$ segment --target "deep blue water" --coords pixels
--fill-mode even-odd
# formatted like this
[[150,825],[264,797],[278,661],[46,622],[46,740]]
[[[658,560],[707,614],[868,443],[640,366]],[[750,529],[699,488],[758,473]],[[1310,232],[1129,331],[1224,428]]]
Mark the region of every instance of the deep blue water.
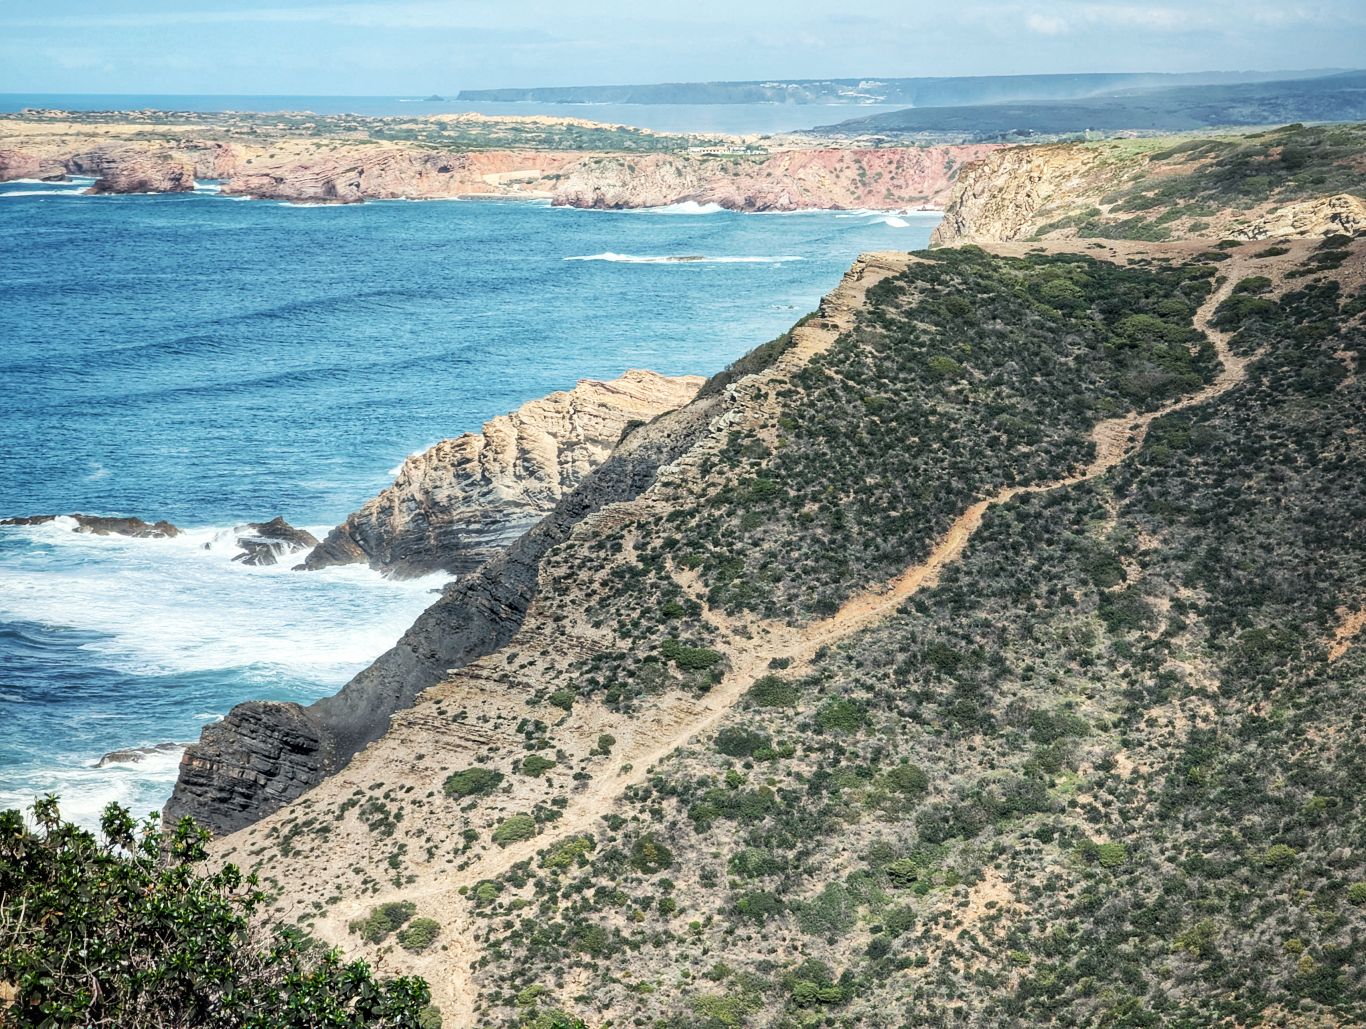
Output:
[[[79,536],[60,524],[0,531],[0,807],[26,802],[36,790],[59,790],[69,811],[88,822],[108,798],[157,808],[168,793],[178,754],[95,770],[93,762],[110,749],[195,739],[202,725],[249,697],[311,699],[335,689],[393,642],[427,603],[439,579],[394,584],[358,567],[309,574],[234,565],[219,533],[238,522],[282,515],[321,534],[386,483],[404,456],[581,377],[612,377],[633,366],[673,373],[709,373],[786,328],[829,290],[859,251],[924,246],[932,218],[849,214],[741,215],[695,209],[618,213],[565,210],[522,202],[385,202],[343,207],[301,207],[213,195],[86,197],[78,184],[0,184],[0,516],[78,511],[169,519],[189,531],[182,539],[153,541]],[[703,254],[712,261],[669,265],[632,259]]]
[[786,132],[904,108],[905,104],[877,105],[815,105],[747,104],[693,105],[494,103],[447,100],[432,102],[413,97],[276,95],[60,94],[0,94],[0,112],[13,112],[28,108],[75,110],[160,110],[210,112],[234,111],[250,112],[309,111],[320,114],[396,115],[410,117],[449,113],[474,112],[489,115],[537,115],[580,118],[652,129],[661,132],[743,134]]

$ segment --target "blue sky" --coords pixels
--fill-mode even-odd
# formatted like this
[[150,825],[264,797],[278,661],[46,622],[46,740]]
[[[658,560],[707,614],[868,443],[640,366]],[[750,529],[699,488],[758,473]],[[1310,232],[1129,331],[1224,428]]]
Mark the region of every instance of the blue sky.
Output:
[[931,4],[910,0],[815,2],[808,0],[641,0],[637,2],[518,0],[216,0],[0,0],[0,92],[131,92],[359,94],[453,93],[461,88],[731,79],[938,75],[1128,70],[1288,69],[1366,65],[1366,2],[1358,0],[1167,0],[1158,4],[1101,0],[955,0]]

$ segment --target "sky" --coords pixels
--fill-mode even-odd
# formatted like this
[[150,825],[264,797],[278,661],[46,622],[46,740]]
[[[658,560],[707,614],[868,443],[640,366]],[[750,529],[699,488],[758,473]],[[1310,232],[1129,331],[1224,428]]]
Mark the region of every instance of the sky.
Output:
[[0,92],[71,92],[395,95],[457,92],[461,88],[745,79],[1000,74],[1099,71],[1172,71],[1348,68],[1366,65],[1366,0],[1168,0],[1156,4],[1110,0],[957,0],[932,4],[914,0],[641,0],[631,3],[594,0],[396,0],[0,0]]

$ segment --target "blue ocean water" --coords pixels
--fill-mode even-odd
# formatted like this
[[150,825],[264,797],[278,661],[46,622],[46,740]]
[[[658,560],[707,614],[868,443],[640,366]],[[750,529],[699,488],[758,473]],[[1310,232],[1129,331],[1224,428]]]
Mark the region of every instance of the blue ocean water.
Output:
[[[185,195],[90,197],[76,184],[0,183],[0,516],[76,512],[167,518],[188,531],[173,541],[77,535],[65,524],[0,529],[0,807],[27,803],[35,792],[58,790],[69,813],[89,823],[110,798],[150,811],[168,796],[179,752],[93,768],[107,750],[193,740],[203,725],[248,697],[309,700],[333,691],[395,640],[428,602],[439,580],[393,583],[359,567],[303,573],[233,564],[225,533],[234,523],[282,515],[320,535],[389,481],[404,456],[582,377],[610,378],[633,366],[673,373],[709,373],[783,330],[814,305],[860,251],[923,247],[935,222],[931,216],[848,213],[742,215],[688,206],[644,212],[590,212],[498,201],[380,202],[354,206],[297,206],[216,196],[212,183]],[[683,254],[708,260],[681,264],[653,260]]]
[[419,97],[280,95],[148,94],[0,94],[0,112],[15,112],[28,108],[86,111],[119,110],[160,110],[206,112],[253,112],[310,111],[319,114],[397,115],[407,117],[470,112],[492,115],[532,115],[580,118],[615,124],[626,124],[661,132],[743,134],[763,134],[793,131],[905,108],[906,104],[838,105],[736,104],[701,105],[605,104],[499,103],[446,100],[429,101]]

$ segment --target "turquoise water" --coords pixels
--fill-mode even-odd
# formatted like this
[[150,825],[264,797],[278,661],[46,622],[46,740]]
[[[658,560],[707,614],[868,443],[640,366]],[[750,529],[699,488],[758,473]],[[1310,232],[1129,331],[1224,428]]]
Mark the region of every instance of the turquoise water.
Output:
[[[58,525],[0,530],[0,807],[25,802],[37,791],[59,790],[70,813],[89,822],[109,798],[153,809],[170,793],[178,752],[94,769],[107,750],[189,740],[238,701],[259,697],[307,701],[333,691],[394,641],[428,602],[439,578],[394,584],[358,567],[306,573],[234,565],[223,532],[235,523],[281,515],[320,534],[385,485],[404,456],[582,377],[610,378],[633,366],[675,373],[711,373],[809,311],[860,251],[924,246],[933,218],[868,214],[742,215],[690,207],[644,212],[587,212],[510,202],[386,202],[344,207],[310,207],[218,197],[210,184],[194,195],[86,197],[75,184],[0,184],[0,383],[0,515],[77,512],[168,518],[188,531],[175,541],[93,538]],[[703,255],[705,262],[661,263],[651,258]]]

